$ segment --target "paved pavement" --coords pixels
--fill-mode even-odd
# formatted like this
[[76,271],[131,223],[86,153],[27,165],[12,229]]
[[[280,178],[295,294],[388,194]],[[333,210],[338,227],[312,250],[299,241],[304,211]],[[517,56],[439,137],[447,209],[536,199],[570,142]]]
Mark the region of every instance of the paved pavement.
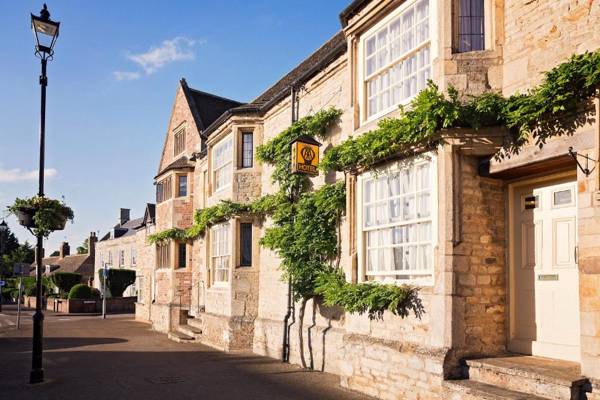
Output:
[[180,344],[169,341],[166,336],[152,331],[147,324],[134,321],[132,315],[110,316],[106,321],[98,317],[78,316],[73,317],[50,313],[46,314],[44,352],[46,383],[29,386],[28,381],[31,362],[31,311],[22,320],[22,329],[18,331],[5,321],[14,321],[14,310],[9,305],[0,316],[0,321],[4,321],[0,329],[0,399],[21,400],[120,399],[169,400],[192,399],[270,399],[304,399],[366,400],[371,398],[339,388],[337,377],[319,372],[307,371],[270,359],[247,353],[225,353],[197,344]]

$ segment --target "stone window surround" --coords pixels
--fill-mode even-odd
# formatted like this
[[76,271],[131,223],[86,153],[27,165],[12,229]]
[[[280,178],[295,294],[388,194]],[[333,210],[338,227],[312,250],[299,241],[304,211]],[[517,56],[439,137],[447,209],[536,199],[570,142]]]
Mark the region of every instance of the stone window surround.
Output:
[[[383,166],[364,173],[357,176],[356,190],[356,194],[353,200],[355,204],[356,222],[355,236],[357,255],[357,266],[358,272],[357,277],[359,282],[367,282],[366,263],[366,256],[365,251],[366,245],[362,229],[363,223],[363,207],[362,203],[363,193],[363,181],[375,174],[386,172],[393,172],[398,170],[401,163],[409,158],[390,162]],[[431,224],[432,252],[431,256],[432,260],[431,273],[427,279],[408,279],[396,280],[396,282],[403,284],[413,284],[423,287],[431,287],[434,285],[436,269],[436,251],[438,244],[438,223],[439,219],[438,210],[438,185],[439,187],[437,154],[434,152],[428,152],[410,158],[417,160],[427,157],[431,157],[431,166],[430,171],[432,183],[431,196]]]
[[[359,112],[358,123],[361,125],[368,124],[385,116],[397,110],[398,106],[408,104],[414,96],[403,100],[399,103],[394,105],[371,116],[368,116],[367,103],[367,93],[365,75],[365,65],[366,61],[365,54],[366,40],[387,24],[404,12],[408,8],[414,5],[419,0],[411,0],[399,5],[395,9],[388,13],[377,22],[358,36],[357,45],[355,50],[357,55],[356,60],[354,79],[356,79],[357,97],[357,101]],[[437,46],[438,31],[437,20],[437,1],[429,0],[429,40],[415,47],[408,53],[403,55],[402,60],[426,46],[429,46],[430,52],[430,68],[433,74],[433,61],[437,55]]]

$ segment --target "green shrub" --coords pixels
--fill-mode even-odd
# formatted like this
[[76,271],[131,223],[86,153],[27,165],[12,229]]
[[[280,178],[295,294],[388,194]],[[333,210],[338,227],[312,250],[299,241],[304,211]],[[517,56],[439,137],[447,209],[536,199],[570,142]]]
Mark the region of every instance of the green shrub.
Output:
[[84,284],[75,284],[77,285],[73,286],[69,292],[68,298],[71,299],[92,299],[94,298],[94,294],[93,290],[94,289],[89,286]]
[[95,299],[97,299],[101,298],[101,293],[99,289],[95,288],[91,288],[91,293],[92,297],[90,298]]
[[[33,286],[29,286],[25,288],[24,293],[25,296],[30,296],[35,297],[37,292],[36,287],[34,284]],[[44,285],[42,285],[42,295],[46,295],[48,292],[48,287]]]
[[51,276],[51,280],[54,285],[58,288],[61,294],[66,294],[70,292],[71,288],[80,283],[82,279],[82,275],[77,273],[63,272],[57,272]]
[[[135,282],[136,277],[136,273],[134,270],[126,269],[108,269],[107,288],[110,293],[112,297],[122,297],[125,290],[129,286]],[[103,285],[103,280],[104,278],[102,273],[99,274],[100,280],[100,284]]]

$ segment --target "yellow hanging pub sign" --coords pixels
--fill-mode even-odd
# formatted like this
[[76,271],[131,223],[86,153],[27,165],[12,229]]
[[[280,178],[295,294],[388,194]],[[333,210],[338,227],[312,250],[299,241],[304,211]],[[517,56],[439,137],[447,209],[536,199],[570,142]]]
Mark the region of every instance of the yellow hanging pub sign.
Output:
[[319,151],[320,143],[310,136],[303,135],[292,141],[291,146],[292,173],[301,173],[313,176],[318,176]]

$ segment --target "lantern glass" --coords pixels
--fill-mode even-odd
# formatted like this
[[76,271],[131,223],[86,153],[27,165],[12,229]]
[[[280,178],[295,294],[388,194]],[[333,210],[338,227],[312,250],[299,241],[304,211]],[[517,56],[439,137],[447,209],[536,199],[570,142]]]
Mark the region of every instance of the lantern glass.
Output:
[[32,25],[32,29],[35,35],[36,41],[36,49],[37,51],[51,54],[59,33],[59,23],[32,15],[31,17]]

